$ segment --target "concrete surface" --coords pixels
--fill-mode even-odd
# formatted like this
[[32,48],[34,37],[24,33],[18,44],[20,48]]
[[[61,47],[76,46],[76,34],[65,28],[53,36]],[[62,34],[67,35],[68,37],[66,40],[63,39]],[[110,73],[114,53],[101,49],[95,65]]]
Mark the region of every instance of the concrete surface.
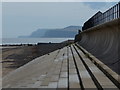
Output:
[[76,40],[80,46],[81,46],[87,50],[87,51],[91,53],[101,61],[108,66],[113,70],[119,74],[120,76],[120,66],[119,68],[120,64],[120,19],[116,19],[116,20],[111,21],[103,24],[101,25],[96,26],[86,30],[87,31],[84,31],[78,35],[76,35]]
[[[82,52],[79,48],[74,45],[69,46],[71,47],[68,46],[61,49],[53,52],[48,55],[45,55],[35,59],[27,64],[23,66],[12,72],[4,77],[3,78],[3,86],[4,90],[5,90],[8,88],[40,88],[66,88],[66,90],[69,88],[69,89],[76,88],[86,89],[93,88],[98,89],[101,85],[101,89],[106,88],[111,88],[117,90],[118,90],[118,86],[115,85],[99,68]],[[93,74],[94,76],[94,77],[92,76]],[[94,80],[95,78],[96,80],[96,81]],[[96,84],[99,83],[99,85]],[[79,57],[81,56],[82,58]],[[91,71],[91,75],[90,73]],[[86,68],[87,67],[89,68]]]

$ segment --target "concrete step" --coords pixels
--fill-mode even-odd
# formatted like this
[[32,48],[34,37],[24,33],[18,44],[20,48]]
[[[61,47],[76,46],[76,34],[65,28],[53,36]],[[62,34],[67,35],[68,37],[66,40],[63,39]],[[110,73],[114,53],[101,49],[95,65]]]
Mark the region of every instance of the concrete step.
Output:
[[[92,88],[96,89],[100,89],[111,88],[118,89],[118,86],[111,81],[103,72],[103,71],[96,66],[93,61],[91,61],[89,57],[86,56],[79,48],[74,45],[69,45],[71,46],[67,46],[59,50],[57,50],[53,52],[48,55],[45,55],[36,59],[12,72],[8,75],[3,78],[3,87],[6,88],[53,88],[56,90],[56,88],[64,88],[67,90],[69,87],[69,89],[78,88],[83,90],[84,89]],[[101,64],[99,61],[95,61],[97,62]],[[103,66],[103,63],[102,64]]]
[[[97,81],[101,87],[102,88],[113,88],[118,89],[116,85],[102,72],[90,59],[86,56],[85,55],[82,51],[75,46],[74,46],[77,50],[80,56],[87,66],[91,72],[94,76],[94,79],[95,77]],[[96,83],[96,82],[95,81],[95,83]]]
[[74,54],[75,60],[78,68],[78,72],[79,72],[82,83],[84,88],[92,88],[90,87],[95,88],[96,88],[96,86],[93,81],[87,70],[81,60],[77,53],[73,47],[72,45],[71,47]]

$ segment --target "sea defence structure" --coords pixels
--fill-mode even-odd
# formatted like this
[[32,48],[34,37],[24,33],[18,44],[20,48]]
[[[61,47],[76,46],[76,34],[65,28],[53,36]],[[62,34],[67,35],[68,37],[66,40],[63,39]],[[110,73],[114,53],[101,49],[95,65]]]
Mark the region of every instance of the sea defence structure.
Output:
[[47,54],[37,58],[21,67],[12,72],[7,75],[3,77],[3,90],[12,90],[10,89],[17,90],[47,90],[46,88],[50,89],[48,88],[52,89],[52,90],[57,88],[65,90],[73,89],[84,90],[88,89],[89,90],[119,90],[120,88],[120,84],[119,75],[113,71],[108,67],[100,61],[95,57],[89,53],[83,48],[81,47],[77,44],[73,44],[63,48],[50,53],[49,55]]
[[108,10],[104,13],[99,12],[96,14],[86,22],[85,23],[83,27],[83,32],[79,33],[81,34],[76,35],[75,41],[84,48],[95,56],[105,64],[111,68],[113,70],[119,74],[120,74],[120,3],[117,4]]
[[120,51],[120,40],[120,35],[119,37],[120,29],[120,20],[119,18],[115,18],[115,19],[89,27],[85,26],[87,28],[83,30],[85,31],[79,33],[75,38],[75,43],[72,43],[66,46],[55,51],[37,58],[28,63],[3,77],[2,82],[3,90],[8,90],[11,88],[16,90],[16,88],[34,90],[38,90],[42,88],[49,88],[54,89],[58,88],[68,90],[74,89],[83,90],[120,90],[120,66],[119,68],[120,63],[119,59],[120,59],[119,55]]
[[[120,88],[120,78],[119,74],[118,74],[112,70],[106,65],[98,59],[88,52],[82,47],[78,44],[82,44],[77,42],[78,43],[72,44],[71,44],[55,51],[37,58],[15,70],[4,76],[2,80],[2,84],[3,90],[11,90],[9,89],[17,90],[18,87],[18,90],[43,90],[43,88],[46,90],[46,88],[54,89],[56,90],[56,88],[68,90],[74,89],[87,90],[85,89],[92,90],[90,89],[95,90],[119,90]],[[118,49],[117,47],[113,49]],[[116,50],[115,54],[117,52]],[[114,54],[113,51],[112,54]]]

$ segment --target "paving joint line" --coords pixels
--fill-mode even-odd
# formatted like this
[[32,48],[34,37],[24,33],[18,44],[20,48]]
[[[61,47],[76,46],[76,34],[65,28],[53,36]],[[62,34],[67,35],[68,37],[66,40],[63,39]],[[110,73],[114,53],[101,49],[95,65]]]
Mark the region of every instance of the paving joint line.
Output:
[[90,75],[92,79],[94,82],[94,83],[98,89],[99,90],[103,90],[102,86],[100,84],[96,78],[87,65],[77,50],[73,44],[73,46],[74,48],[81,60],[86,69]]

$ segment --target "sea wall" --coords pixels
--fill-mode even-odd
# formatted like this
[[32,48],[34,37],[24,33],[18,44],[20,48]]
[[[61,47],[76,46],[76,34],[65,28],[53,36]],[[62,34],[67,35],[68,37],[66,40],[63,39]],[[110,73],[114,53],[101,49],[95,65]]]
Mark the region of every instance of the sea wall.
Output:
[[112,21],[96,26],[91,28],[86,30],[86,31],[81,32],[80,34],[76,35],[75,40],[76,42],[88,51],[95,56],[105,64],[107,65],[113,70],[119,74],[120,74],[120,19],[117,19]]

